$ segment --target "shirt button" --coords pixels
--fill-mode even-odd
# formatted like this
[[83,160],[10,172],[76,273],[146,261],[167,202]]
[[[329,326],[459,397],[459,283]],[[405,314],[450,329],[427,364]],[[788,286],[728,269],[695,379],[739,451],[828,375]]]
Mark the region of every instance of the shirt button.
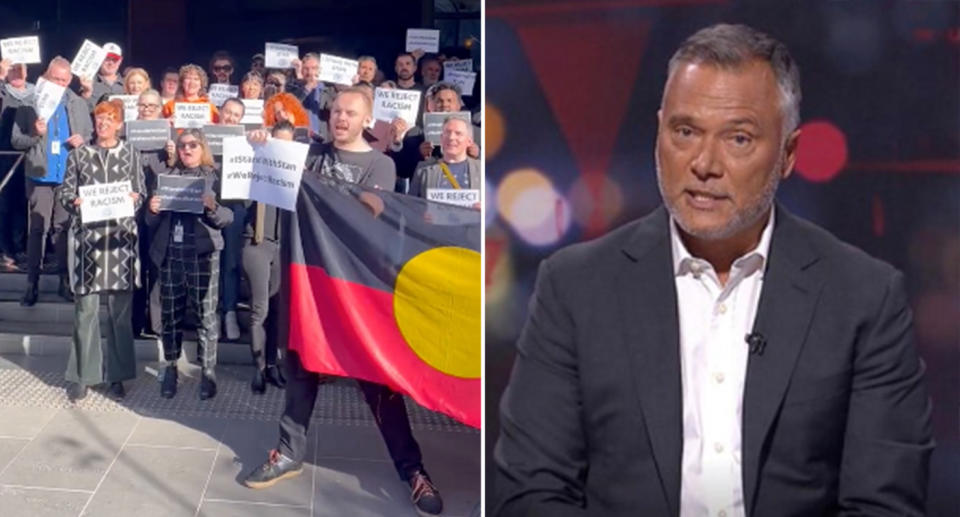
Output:
[[725,314],[727,309],[726,308],[725,304],[721,303],[717,308],[717,309],[720,314]]
[[714,374],[714,379],[718,384],[722,384],[725,380],[725,376],[722,372],[718,372]]
[[716,453],[722,453],[724,449],[723,445],[720,443],[718,442],[714,444],[714,449]]

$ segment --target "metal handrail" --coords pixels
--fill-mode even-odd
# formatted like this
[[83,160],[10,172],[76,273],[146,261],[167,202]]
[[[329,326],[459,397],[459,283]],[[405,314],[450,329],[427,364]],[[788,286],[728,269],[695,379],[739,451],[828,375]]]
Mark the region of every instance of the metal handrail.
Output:
[[20,151],[0,151],[0,155],[19,155],[17,159],[6,173],[4,178],[2,182],[0,182],[0,193],[2,193],[5,187],[13,176],[15,170],[24,159],[25,153]]

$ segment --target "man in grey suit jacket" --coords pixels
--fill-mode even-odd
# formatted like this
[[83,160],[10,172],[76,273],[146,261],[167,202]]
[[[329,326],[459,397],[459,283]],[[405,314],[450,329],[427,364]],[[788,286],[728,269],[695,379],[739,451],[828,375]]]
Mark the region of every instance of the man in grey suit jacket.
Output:
[[597,240],[563,249],[541,264],[529,318],[520,338],[514,370],[501,404],[501,434],[494,453],[497,476],[490,513],[497,516],[735,516],[923,515],[932,439],[929,402],[912,336],[912,320],[900,272],[787,212],[773,201],[778,182],[790,174],[796,157],[800,94],[798,70],[784,44],[747,26],[716,25],[693,34],[672,57],[660,111],[656,153],[658,179],[664,207]]

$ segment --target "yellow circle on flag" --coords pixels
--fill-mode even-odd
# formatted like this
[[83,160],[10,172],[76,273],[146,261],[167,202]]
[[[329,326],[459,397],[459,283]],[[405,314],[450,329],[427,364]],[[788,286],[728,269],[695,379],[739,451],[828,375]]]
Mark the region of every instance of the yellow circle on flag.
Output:
[[472,379],[481,377],[481,255],[475,251],[458,247],[439,247],[422,252],[403,265],[397,277],[394,295],[394,312],[398,327],[406,342],[422,360],[434,368],[451,376]]

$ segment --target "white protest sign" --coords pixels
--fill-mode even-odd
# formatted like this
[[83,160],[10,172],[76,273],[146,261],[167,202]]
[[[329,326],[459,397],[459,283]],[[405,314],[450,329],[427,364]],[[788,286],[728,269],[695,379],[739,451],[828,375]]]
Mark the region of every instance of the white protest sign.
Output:
[[37,81],[35,90],[34,105],[38,118],[47,122],[56,109],[65,91],[65,87],[59,85],[50,81],[48,81],[41,77]]
[[174,128],[199,128],[211,122],[211,111],[210,106],[206,103],[198,103],[176,102],[174,105]]
[[80,206],[82,222],[85,224],[134,216],[134,200],[130,197],[131,189],[131,181],[119,182],[79,186],[79,196],[82,201]]
[[252,200],[269,204],[286,210],[295,211],[300,184],[309,146],[299,142],[270,139],[264,144],[251,145],[245,136],[223,138],[223,161],[221,195],[222,199],[233,199]]
[[473,72],[473,61],[469,59],[461,60],[451,60],[453,59],[444,61],[443,65],[444,69],[444,73],[447,74],[451,71]]
[[210,84],[208,91],[208,98],[211,103],[218,107],[222,106],[225,101],[230,98],[238,97],[239,93],[239,85],[217,84]]
[[264,99],[243,99],[242,101],[245,107],[244,116],[241,120],[241,124],[263,124],[263,111]]
[[264,66],[268,68],[276,68],[283,69],[292,67],[292,60],[299,58],[299,50],[297,46],[278,43],[271,43],[269,42],[265,44],[264,61]]
[[427,199],[430,201],[466,207],[470,208],[480,203],[480,189],[449,189],[431,188],[427,190]]
[[319,77],[321,81],[350,86],[353,84],[352,79],[357,74],[358,68],[358,61],[325,54],[321,54],[320,59],[320,73]]
[[124,121],[132,121],[138,119],[138,109],[139,95],[111,95],[108,100],[120,99],[124,104]]
[[85,40],[71,64],[71,72],[81,78],[92,79],[99,70],[102,63],[106,57],[107,51],[89,40]]
[[30,64],[41,63],[39,44],[39,40],[38,36],[26,36],[28,37],[9,38],[0,40],[0,53],[3,59],[8,59],[14,64]]
[[477,74],[473,72],[468,72],[453,70],[445,71],[444,81],[454,84],[460,88],[461,94],[464,97],[472,95]]
[[406,51],[411,52],[418,49],[430,53],[435,53],[439,51],[439,47],[440,31],[433,29],[408,29],[406,37]]
[[417,125],[416,117],[418,112],[420,99],[422,92],[415,90],[391,89],[375,88],[373,119],[390,122],[399,117],[406,121],[410,128]]

